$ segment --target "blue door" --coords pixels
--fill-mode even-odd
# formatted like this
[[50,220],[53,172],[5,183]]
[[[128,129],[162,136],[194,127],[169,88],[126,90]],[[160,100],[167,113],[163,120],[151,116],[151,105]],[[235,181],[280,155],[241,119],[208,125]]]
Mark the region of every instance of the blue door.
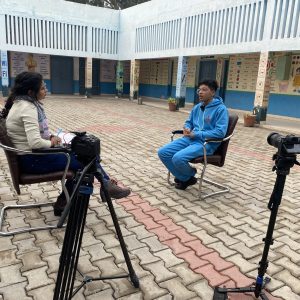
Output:
[[52,94],[73,94],[73,57],[51,56],[51,88]]

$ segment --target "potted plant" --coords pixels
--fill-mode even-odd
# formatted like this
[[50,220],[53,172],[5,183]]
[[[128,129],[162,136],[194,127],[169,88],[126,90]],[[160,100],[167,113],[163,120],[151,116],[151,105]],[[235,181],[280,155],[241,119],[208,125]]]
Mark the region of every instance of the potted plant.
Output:
[[177,100],[175,98],[169,97],[168,100],[169,110],[172,111],[176,111],[177,107]]
[[252,113],[245,113],[244,116],[244,126],[247,127],[253,127],[256,122],[256,115],[255,115]]

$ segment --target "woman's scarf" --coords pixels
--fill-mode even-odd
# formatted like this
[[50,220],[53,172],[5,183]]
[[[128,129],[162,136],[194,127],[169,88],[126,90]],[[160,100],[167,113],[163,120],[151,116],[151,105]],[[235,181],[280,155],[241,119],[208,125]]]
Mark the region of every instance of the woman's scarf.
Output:
[[23,95],[21,96],[17,96],[13,101],[22,100],[28,101],[32,103],[36,106],[38,114],[38,119],[40,134],[43,139],[49,140],[50,138],[50,134],[48,125],[48,121],[44,111],[44,108],[42,107],[42,103],[40,102],[35,98],[31,97],[27,95]]

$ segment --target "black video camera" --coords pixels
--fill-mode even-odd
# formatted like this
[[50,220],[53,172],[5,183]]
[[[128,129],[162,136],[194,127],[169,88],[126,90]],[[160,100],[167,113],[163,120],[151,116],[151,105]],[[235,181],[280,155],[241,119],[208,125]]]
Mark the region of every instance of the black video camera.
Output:
[[100,139],[94,136],[95,135],[86,134],[86,132],[72,132],[76,135],[75,136],[72,140],[71,145],[71,150],[77,155],[77,159],[82,163],[87,164],[93,159],[96,157],[100,156]]
[[278,153],[279,153],[283,155],[300,154],[300,137],[299,137],[292,135],[283,136],[277,133],[271,133],[267,138],[267,142],[271,145],[277,148],[278,148]]

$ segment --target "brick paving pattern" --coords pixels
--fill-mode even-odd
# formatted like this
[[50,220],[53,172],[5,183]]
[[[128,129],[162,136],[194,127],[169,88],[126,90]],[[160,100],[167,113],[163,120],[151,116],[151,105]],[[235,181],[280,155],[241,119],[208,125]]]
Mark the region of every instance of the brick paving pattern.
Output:
[[[69,130],[83,130],[100,137],[102,164],[111,176],[124,185],[131,187],[133,192],[129,197],[116,201],[115,206],[126,244],[136,272],[140,279],[140,289],[135,289],[127,279],[99,281],[88,284],[73,299],[98,299],[200,299],[207,300],[212,299],[214,285],[230,286],[249,286],[255,279],[263,247],[262,239],[265,235],[270,213],[267,206],[276,176],[272,171],[272,156],[276,149],[266,144],[266,138],[271,131],[265,128],[246,128],[238,124],[223,168],[208,167],[207,176],[226,184],[232,189],[229,193],[199,201],[195,185],[182,192],[167,185],[165,169],[157,158],[157,148],[169,141],[169,134],[172,129],[181,128],[187,114],[180,112],[173,113],[159,108],[111,98],[82,99],[78,97],[51,97],[45,100],[45,108],[53,131],[60,127]],[[64,229],[20,234],[12,237],[0,237],[0,300],[23,299],[52,299],[64,233]],[[300,300],[300,227],[299,223],[300,203],[300,167],[294,167],[287,179],[274,234],[275,242],[270,251],[268,274],[272,279],[267,287],[269,299]],[[95,183],[94,193],[91,199],[78,267],[81,272],[93,276],[102,276],[123,274],[126,267],[107,206],[99,201],[99,185]],[[54,202],[61,187],[57,182],[23,186],[19,197],[13,189],[6,159],[2,150],[0,156],[0,204],[25,203],[36,199]],[[51,207],[21,211],[8,211],[5,226],[9,230],[29,225],[34,226],[56,221]],[[230,295],[231,300],[255,299],[250,295]]]

